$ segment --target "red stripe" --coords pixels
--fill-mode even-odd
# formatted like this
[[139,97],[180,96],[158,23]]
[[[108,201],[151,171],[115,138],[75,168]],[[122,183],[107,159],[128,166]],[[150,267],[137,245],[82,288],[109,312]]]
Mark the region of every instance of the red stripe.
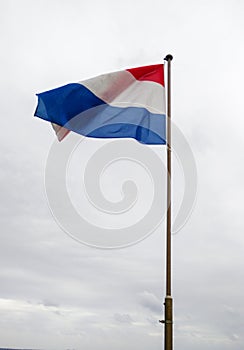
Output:
[[136,68],[128,69],[126,70],[129,71],[137,80],[144,81],[152,81],[161,84],[163,87],[164,85],[164,73],[163,64],[159,64],[157,65],[145,66]]

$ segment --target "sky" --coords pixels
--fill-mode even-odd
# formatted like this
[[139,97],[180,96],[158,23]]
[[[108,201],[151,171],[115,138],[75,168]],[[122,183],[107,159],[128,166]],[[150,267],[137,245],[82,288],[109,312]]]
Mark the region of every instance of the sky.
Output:
[[[161,63],[166,54],[171,53],[174,57],[172,64],[172,117],[191,147],[196,162],[198,190],[195,205],[191,215],[182,229],[172,236],[173,253],[174,341],[176,350],[208,349],[217,350],[240,350],[243,346],[244,247],[242,210],[244,168],[241,154],[244,145],[242,80],[243,70],[243,25],[244,5],[242,0],[169,1],[159,0],[110,1],[56,0],[0,0],[1,69],[1,139],[1,183],[0,308],[0,347],[44,349],[129,350],[163,349],[163,329],[158,320],[163,318],[163,301],[165,294],[165,222],[161,223],[150,236],[138,243],[122,249],[96,249],[77,242],[63,231],[53,217],[48,204],[44,180],[48,155],[55,138],[54,132],[48,123],[33,117],[37,101],[36,93],[105,73],[132,67]],[[137,177],[138,189],[142,191],[137,212],[108,221],[106,214],[98,215],[85,199],[81,174],[92,155],[110,142],[89,139],[83,141],[77,158],[80,163],[78,173],[75,155],[71,163],[70,192],[81,214],[100,225],[121,227],[144,215],[151,195],[149,178],[133,162],[120,165],[116,163],[101,176],[102,191],[108,200],[120,201],[123,178]],[[183,194],[184,183],[180,163],[173,157],[173,218],[177,213]],[[163,149],[152,151],[164,159]]]

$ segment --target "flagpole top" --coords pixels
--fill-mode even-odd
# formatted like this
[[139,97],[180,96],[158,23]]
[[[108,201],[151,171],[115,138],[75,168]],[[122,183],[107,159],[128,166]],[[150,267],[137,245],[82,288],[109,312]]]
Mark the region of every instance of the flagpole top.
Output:
[[170,54],[166,55],[167,56],[163,59],[167,61],[172,61],[173,60],[173,56]]

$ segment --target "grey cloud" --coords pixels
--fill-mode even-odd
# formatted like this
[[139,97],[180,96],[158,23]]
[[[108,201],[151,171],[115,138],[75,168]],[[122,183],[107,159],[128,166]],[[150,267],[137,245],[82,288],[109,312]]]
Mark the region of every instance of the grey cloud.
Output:
[[154,294],[147,291],[145,291],[141,294],[140,301],[141,305],[145,307],[150,309],[153,312],[160,312],[162,308],[161,304],[159,300]]
[[134,321],[133,320],[129,314],[122,314],[116,313],[115,315],[114,313],[114,318],[117,322],[122,323],[126,323],[130,324]]

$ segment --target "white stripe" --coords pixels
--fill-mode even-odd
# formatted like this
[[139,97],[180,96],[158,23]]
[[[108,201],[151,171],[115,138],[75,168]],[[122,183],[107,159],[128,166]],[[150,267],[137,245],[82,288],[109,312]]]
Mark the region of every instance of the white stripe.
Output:
[[164,95],[165,91],[163,87],[159,84],[149,81],[136,81],[124,91],[110,103],[110,105],[120,107],[127,107],[131,106],[138,107],[143,107],[153,113],[165,114],[165,100]]
[[126,71],[117,72],[101,75],[88,80],[79,82],[81,84],[87,88],[99,98],[112,106],[119,107],[143,107],[153,113],[166,114],[165,101],[165,88],[160,84],[150,81],[137,81],[130,72]]
[[51,123],[54,130],[59,141],[62,141],[70,131],[71,130],[69,130],[64,127],[58,125],[54,123]]

